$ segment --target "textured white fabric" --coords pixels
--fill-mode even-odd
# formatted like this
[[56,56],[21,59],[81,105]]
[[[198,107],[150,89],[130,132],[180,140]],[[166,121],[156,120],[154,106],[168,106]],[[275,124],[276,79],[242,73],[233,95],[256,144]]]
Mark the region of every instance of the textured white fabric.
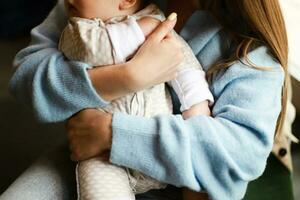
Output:
[[[183,111],[187,110],[198,103],[207,100],[209,100],[211,106],[213,104],[214,100],[214,99],[211,93],[210,94],[209,86],[205,79],[205,74],[202,70],[196,69],[193,69],[189,70],[184,70],[180,71],[177,78],[170,83],[177,94],[181,93],[178,96],[181,103],[181,111]],[[199,93],[199,88],[203,92]],[[203,78],[198,78],[201,77]]]
[[[118,25],[112,24],[107,24],[106,28],[111,39],[111,40],[115,54],[115,62],[117,63],[121,63],[126,61],[138,48],[145,40],[145,37],[142,31],[137,23],[135,18],[131,16],[128,16],[128,19],[123,22],[118,23]],[[126,38],[126,42],[124,42],[124,36],[128,36]]]
[[[137,24],[135,20],[145,16],[150,16],[160,20],[165,18],[162,13],[155,5],[151,5],[132,16],[113,18],[105,23],[99,19],[92,20],[79,18],[71,18],[69,23],[63,32],[59,44],[59,48],[69,59],[81,61],[88,63],[93,66],[101,66],[123,62],[136,51],[145,38],[140,36],[142,32]],[[111,165],[103,162],[98,158],[90,160],[79,163],[77,169],[78,191],[78,199],[85,200],[111,200],[115,197],[118,199],[126,199],[130,200],[134,197],[134,193],[143,193],[151,189],[155,189],[164,188],[166,185],[138,172]],[[179,65],[179,77],[170,83],[174,88],[183,103],[183,109],[187,109],[193,105],[201,102],[207,99],[213,102],[213,98],[208,88],[201,66],[188,45],[181,37],[174,32],[174,33],[182,43],[184,58],[183,62]],[[133,115],[149,117],[160,114],[172,114],[172,103],[170,95],[164,84],[160,84],[145,90],[134,93],[113,101],[104,110],[111,113],[116,112],[121,112]]]
[[109,65],[125,62],[131,55],[145,40],[144,36],[141,30],[139,29],[136,20],[131,17],[124,21],[116,24],[110,24],[106,25],[101,19],[87,19],[76,17],[71,17],[67,26],[62,33],[59,45],[59,49],[64,52],[65,56],[71,60],[82,61],[94,66]]
[[77,190],[79,199],[92,200],[100,199],[107,200],[134,200],[135,198],[130,185],[129,184],[127,172],[124,168],[119,167],[103,161],[99,158],[94,158],[86,161],[80,162],[77,166],[76,170],[78,186],[80,186]]
[[182,112],[191,108],[192,106],[204,101],[207,100],[209,101],[211,106],[214,102],[214,99],[208,87],[208,84],[205,78],[205,73],[196,57],[194,55],[192,50],[186,42],[174,31],[174,35],[181,41],[183,47],[184,61],[180,63],[178,75],[175,79],[167,83],[175,90],[175,91],[181,103],[181,110]]

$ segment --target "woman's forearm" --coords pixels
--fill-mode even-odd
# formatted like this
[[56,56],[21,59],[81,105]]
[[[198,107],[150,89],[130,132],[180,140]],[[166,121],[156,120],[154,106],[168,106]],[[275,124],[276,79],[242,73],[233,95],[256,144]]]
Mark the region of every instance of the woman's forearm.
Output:
[[90,77],[92,83],[95,89],[102,98],[108,101],[111,101],[119,98],[135,91],[132,86],[132,82],[131,75],[128,68],[129,68],[129,62],[117,65],[104,66],[98,67],[88,70],[88,73]]
[[130,74],[128,69],[129,65],[129,63],[126,63],[117,65],[109,66],[104,66],[98,67],[88,70],[88,73],[90,77],[92,83],[95,89],[100,96],[104,99],[108,101],[111,101],[117,99],[130,93],[134,91],[130,85],[131,85],[131,74]]
[[31,42],[29,46],[19,52],[15,57],[14,64],[15,72],[10,81],[10,90],[17,100],[31,107],[37,119],[44,122],[53,122],[64,121],[76,113],[86,108],[105,107],[108,103],[101,98],[94,89],[86,71],[91,67],[84,63],[68,61],[57,49],[57,42],[63,29],[68,21],[64,10],[63,1],[59,1],[57,5],[51,12],[45,21],[31,31]]

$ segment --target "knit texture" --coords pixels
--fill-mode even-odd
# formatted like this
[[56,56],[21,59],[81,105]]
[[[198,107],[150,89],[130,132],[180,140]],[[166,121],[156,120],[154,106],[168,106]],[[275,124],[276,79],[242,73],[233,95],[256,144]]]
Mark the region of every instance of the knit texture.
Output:
[[[271,67],[270,71],[263,71],[254,69],[238,61],[228,69],[220,72],[214,76],[210,85],[210,89],[214,96],[215,102],[212,112],[213,117],[199,116],[184,121],[180,115],[169,116],[163,115],[151,118],[146,118],[117,113],[113,115],[113,141],[110,161],[114,163],[140,171],[160,181],[179,186],[185,186],[198,191],[207,191],[213,199],[242,199],[245,193],[248,182],[257,178],[263,173],[267,160],[272,148],[276,123],[281,107],[281,93],[284,74],[280,66],[273,58],[265,47],[260,47],[249,53],[249,59],[257,65]],[[83,63],[66,61],[62,55],[57,49],[57,43],[61,32],[66,23],[66,17],[61,5],[55,8],[45,22],[32,31],[32,40],[31,45],[17,54],[15,62],[16,70],[10,84],[11,90],[17,99],[31,106],[40,120],[49,122],[65,120],[73,114],[87,107],[101,107],[107,104],[94,90],[86,74],[87,65]],[[205,71],[214,63],[231,53],[231,41],[224,31],[207,12],[197,11],[192,15],[180,34],[190,45]]]

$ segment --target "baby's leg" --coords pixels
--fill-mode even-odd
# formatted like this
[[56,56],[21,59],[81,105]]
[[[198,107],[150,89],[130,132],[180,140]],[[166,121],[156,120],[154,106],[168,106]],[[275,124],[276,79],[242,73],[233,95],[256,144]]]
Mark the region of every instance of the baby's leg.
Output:
[[183,196],[183,200],[209,200],[209,197],[207,193],[201,193],[190,190],[186,188],[183,188],[182,191]]
[[78,200],[135,200],[134,194],[131,188],[130,188],[128,176],[126,170],[122,168],[101,160],[102,159],[99,157],[80,162],[77,166],[76,173],[77,178],[78,194]]

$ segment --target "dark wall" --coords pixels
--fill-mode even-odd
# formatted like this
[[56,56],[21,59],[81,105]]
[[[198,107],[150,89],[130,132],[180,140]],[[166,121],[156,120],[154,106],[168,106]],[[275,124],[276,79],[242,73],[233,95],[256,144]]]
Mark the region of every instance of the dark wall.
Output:
[[[48,14],[51,9],[55,4],[58,0],[0,0],[0,38],[12,38],[18,36],[23,36],[28,34],[32,28],[42,22]],[[167,1],[163,0],[152,0],[162,8],[164,8]]]
[[49,12],[56,2],[56,0],[0,0],[0,38],[8,38],[25,35],[30,32],[31,28],[41,23],[43,19],[47,16]]

